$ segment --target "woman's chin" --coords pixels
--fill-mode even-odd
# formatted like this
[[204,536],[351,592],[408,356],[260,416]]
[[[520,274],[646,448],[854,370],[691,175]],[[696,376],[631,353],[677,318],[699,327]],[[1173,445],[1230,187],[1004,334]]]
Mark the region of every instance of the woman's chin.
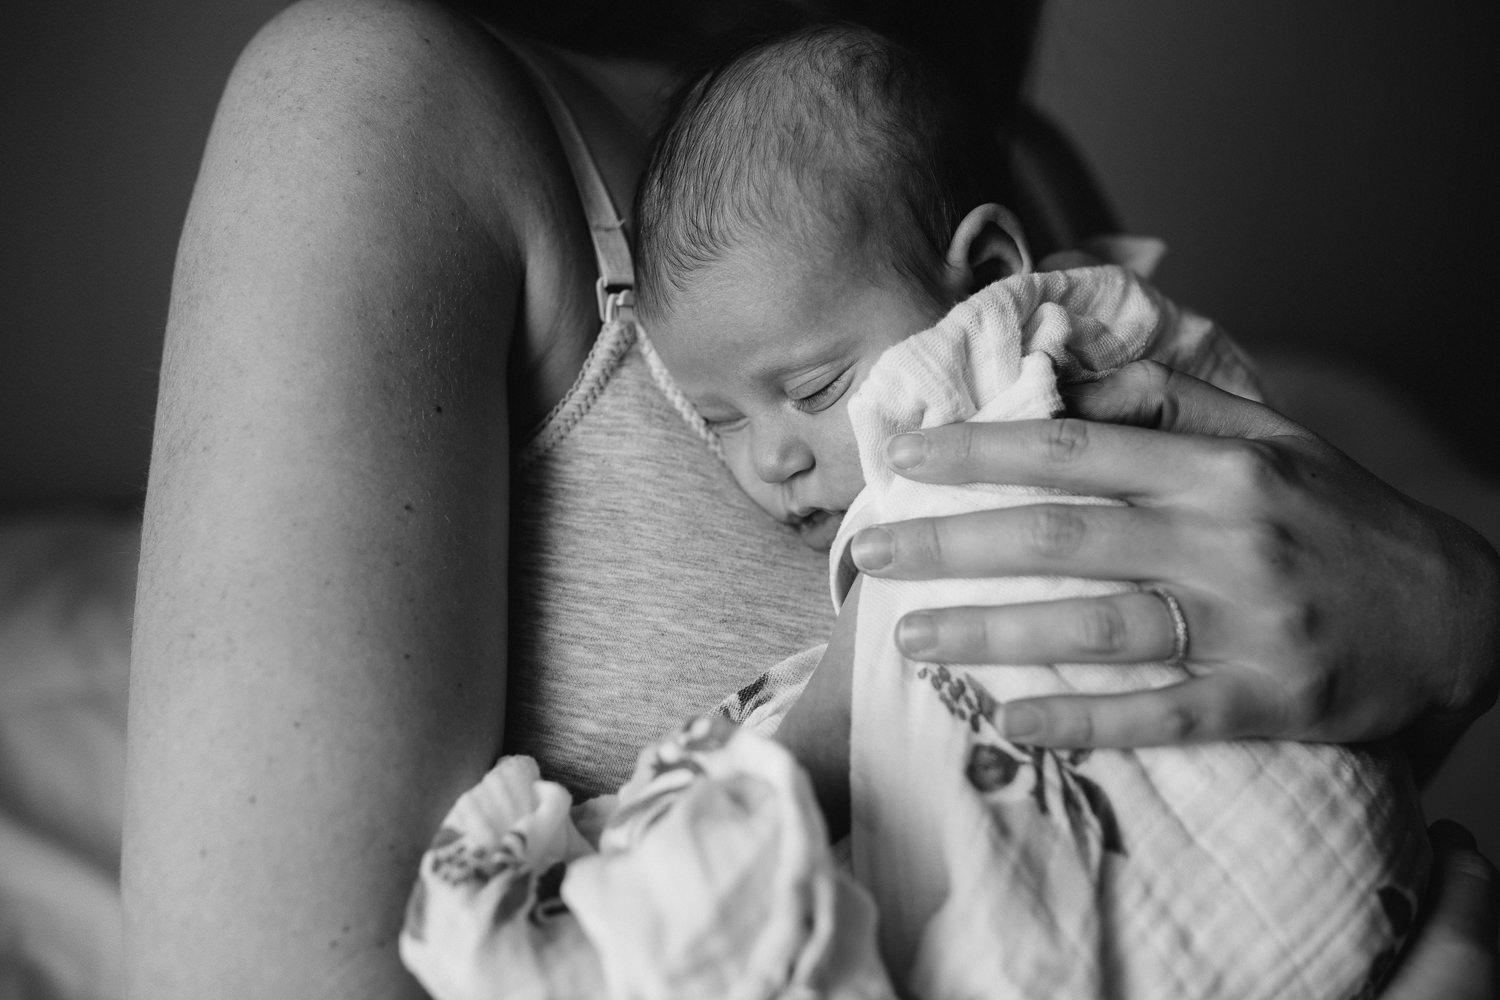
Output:
[[809,515],[798,524],[801,540],[810,547],[818,551],[825,552],[831,548],[843,519],[845,513],[819,510]]

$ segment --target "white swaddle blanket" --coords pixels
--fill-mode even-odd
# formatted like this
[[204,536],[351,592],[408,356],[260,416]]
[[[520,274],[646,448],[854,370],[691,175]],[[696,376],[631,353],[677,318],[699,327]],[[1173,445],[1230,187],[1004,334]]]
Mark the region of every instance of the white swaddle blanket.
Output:
[[[1060,753],[1016,745],[999,736],[996,706],[1014,698],[1057,692],[1117,692],[1181,681],[1182,670],[1164,664],[944,667],[907,661],[891,641],[896,620],[921,608],[1030,602],[1122,592],[1132,584],[1051,577],[908,582],[866,578],[858,610],[851,739],[854,869],[878,902],[883,956],[897,984],[923,998],[1121,997],[1350,998],[1378,980],[1404,936],[1427,868],[1426,841],[1416,794],[1403,763],[1384,750],[1260,741],[1140,750]],[[1062,413],[1058,379],[1080,379],[1150,355],[1245,394],[1251,378],[1231,344],[1209,321],[1177,308],[1121,267],[1094,267],[1007,278],[958,305],[943,321],[884,353],[849,406],[867,484],[841,526],[831,561],[836,602],[852,575],[840,556],[856,531],[886,521],[1040,503],[1116,503],[1029,487],[925,485],[893,474],[883,457],[892,434],[956,422],[1048,418]]]
[[[454,808],[423,864],[400,951],[437,1000],[515,997],[705,998],[709,997],[967,1000],[971,998],[1293,998],[1343,1000],[1372,995],[1400,949],[1425,880],[1429,855],[1415,791],[1403,763],[1385,750],[1257,741],[1133,751],[1055,752],[1018,745],[998,735],[994,710],[1007,699],[1048,692],[1134,690],[1181,679],[1167,665],[935,667],[904,660],[891,639],[896,618],[913,608],[1031,601],[1119,592],[1132,584],[1053,578],[904,582],[866,579],[858,609],[851,744],[854,873],[879,907],[879,963],[868,897],[833,863],[805,777],[780,746],[766,739],[816,665],[816,650],[790,659],[721,707],[742,729],[700,721],[645,752],[621,796],[569,811],[566,791],[541,779],[529,758],[507,758]],[[893,475],[881,457],[890,434],[964,420],[1011,420],[1059,414],[1058,379],[1086,378],[1147,355],[1247,395],[1254,387],[1237,350],[1209,321],[1178,309],[1121,267],[1092,267],[1007,278],[960,304],[942,322],[888,350],[849,404],[867,483],[835,540],[830,566],[836,603],[851,580],[841,555],[855,532],[875,522],[1043,502],[1114,503],[1028,487],[924,485]]]

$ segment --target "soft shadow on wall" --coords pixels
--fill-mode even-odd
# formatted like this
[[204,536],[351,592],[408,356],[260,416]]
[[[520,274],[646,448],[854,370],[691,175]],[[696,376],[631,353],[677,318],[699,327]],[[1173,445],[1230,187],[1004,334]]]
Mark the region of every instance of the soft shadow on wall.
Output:
[[1500,16],[1493,0],[1451,0],[1418,6],[1385,2],[1266,0],[1203,4],[1191,0],[1051,0],[1034,90],[1039,102],[1067,125],[1088,155],[1127,227],[1164,237],[1171,247],[1159,278],[1171,295],[1214,317],[1252,348],[1301,349],[1334,355],[1405,391],[1474,462],[1500,474],[1500,453],[1487,442],[1495,420],[1488,390],[1473,384],[1500,326],[1491,307],[1491,290],[1500,274],[1500,209],[1493,141],[1500,100]]
[[175,248],[213,112],[232,63],[256,29],[284,5],[283,0],[233,0],[211,3],[159,0],[120,4],[83,0],[74,3],[13,5],[0,38],[0,133],[7,137],[0,162],[0,406],[0,507],[79,499],[137,503],[143,489],[150,445],[158,366]]

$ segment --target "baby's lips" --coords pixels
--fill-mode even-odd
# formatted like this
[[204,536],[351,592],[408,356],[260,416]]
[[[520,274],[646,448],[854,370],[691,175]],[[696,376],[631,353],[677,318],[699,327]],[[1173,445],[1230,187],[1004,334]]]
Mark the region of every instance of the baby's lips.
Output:
[[810,514],[800,522],[798,526],[802,541],[811,548],[820,551],[828,551],[831,547],[844,517],[843,512],[837,512],[818,510]]

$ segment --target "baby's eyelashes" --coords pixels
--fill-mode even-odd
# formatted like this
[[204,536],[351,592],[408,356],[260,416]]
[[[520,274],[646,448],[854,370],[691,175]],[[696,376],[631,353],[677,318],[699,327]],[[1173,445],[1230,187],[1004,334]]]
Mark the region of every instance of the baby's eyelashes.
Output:
[[852,380],[853,369],[846,369],[813,391],[800,396],[792,394],[792,401],[797,408],[805,412],[817,412],[827,408],[837,402]]
[[703,417],[704,421],[708,429],[721,436],[735,432],[746,426],[748,422],[747,418],[740,416],[735,417],[715,418]]

